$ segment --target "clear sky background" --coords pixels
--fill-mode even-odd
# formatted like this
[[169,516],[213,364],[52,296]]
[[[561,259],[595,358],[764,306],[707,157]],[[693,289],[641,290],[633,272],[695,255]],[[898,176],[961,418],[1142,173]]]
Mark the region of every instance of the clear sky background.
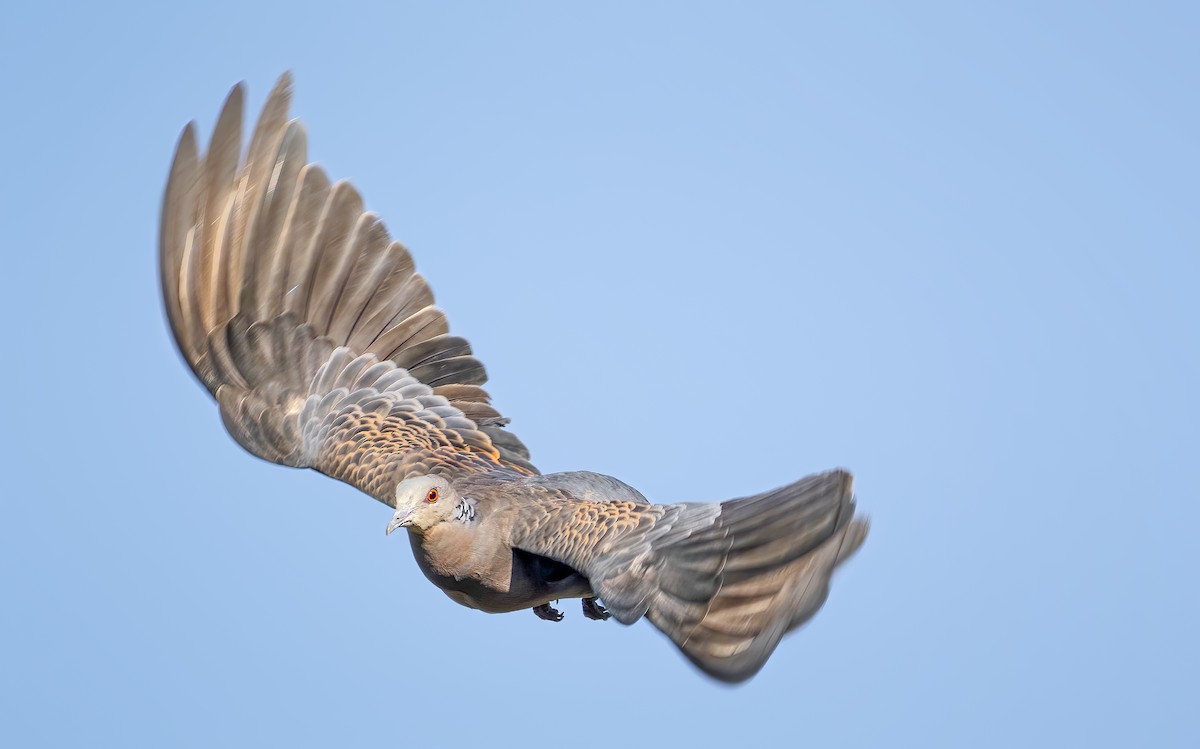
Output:
[[[289,3],[8,3],[0,29],[4,362],[3,520],[0,524],[0,744],[7,746],[802,746],[825,747],[1197,746],[1200,525],[1200,18],[1195,3],[702,3],[343,4]],[[414,255],[458,332],[470,339],[491,373],[490,391],[544,471],[589,469],[618,475],[656,501],[717,500],[763,490],[838,464],[855,470],[861,510],[873,519],[872,538],[836,578],[829,603],[748,685],[728,689],[701,676],[650,626],[585,621],[572,601],[559,625],[524,612],[492,617],[457,606],[420,576],[404,538],[383,536],[390,510],[327,478],[254,460],[223,432],[216,409],[174,353],[160,308],[155,262],[159,201],[177,134],[194,117],[206,136],[229,87],[245,78],[255,113],[278,73],[297,72],[295,111],[310,127],[310,154],[335,177],[350,177]]]

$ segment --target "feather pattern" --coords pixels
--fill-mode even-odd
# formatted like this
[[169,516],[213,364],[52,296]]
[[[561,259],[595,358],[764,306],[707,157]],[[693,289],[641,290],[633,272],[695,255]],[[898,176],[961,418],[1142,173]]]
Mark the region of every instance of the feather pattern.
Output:
[[535,474],[523,443],[506,431],[485,390],[486,372],[464,339],[454,336],[406,248],[392,240],[380,217],[366,210],[357,190],[346,181],[331,184],[321,168],[307,162],[307,135],[300,121],[288,120],[292,78],[285,73],[269,95],[242,161],[243,86],[236,86],[228,96],[203,158],[197,152],[193,125],[182,134],[164,196],[159,254],[164,303],[179,351],[200,380],[218,400],[226,428],[246,449],[262,458],[290,466],[311,467],[355,485],[384,502],[394,502],[389,488],[413,471],[490,471]]

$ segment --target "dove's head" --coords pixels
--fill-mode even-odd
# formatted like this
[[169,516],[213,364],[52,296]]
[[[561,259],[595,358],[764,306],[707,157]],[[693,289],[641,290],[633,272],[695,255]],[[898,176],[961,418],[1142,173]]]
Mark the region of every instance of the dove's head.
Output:
[[388,534],[400,527],[406,527],[418,532],[423,532],[455,515],[457,507],[461,504],[460,499],[447,480],[439,476],[425,475],[407,478],[398,485],[395,495],[395,513],[386,530]]

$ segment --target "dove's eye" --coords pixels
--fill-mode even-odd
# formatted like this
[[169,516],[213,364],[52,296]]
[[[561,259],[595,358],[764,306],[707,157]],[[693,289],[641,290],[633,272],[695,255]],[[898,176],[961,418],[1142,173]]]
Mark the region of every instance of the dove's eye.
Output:
[[425,498],[427,502],[432,503],[436,502],[438,500],[439,494],[438,490],[435,488],[431,488],[428,492]]

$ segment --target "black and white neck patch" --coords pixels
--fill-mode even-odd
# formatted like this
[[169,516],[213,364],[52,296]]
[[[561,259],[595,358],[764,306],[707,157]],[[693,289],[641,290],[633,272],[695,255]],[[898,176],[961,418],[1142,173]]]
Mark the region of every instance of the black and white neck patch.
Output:
[[474,521],[476,517],[475,502],[469,498],[463,497],[455,508],[454,513],[454,518],[459,521],[465,523],[469,523]]

